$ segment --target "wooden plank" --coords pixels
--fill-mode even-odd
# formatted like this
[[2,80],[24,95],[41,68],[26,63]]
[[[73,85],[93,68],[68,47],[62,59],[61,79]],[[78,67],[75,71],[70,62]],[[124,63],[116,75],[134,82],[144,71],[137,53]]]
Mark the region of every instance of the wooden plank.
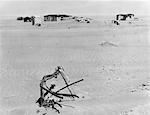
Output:
[[[62,77],[65,82],[66,86],[68,86],[68,84],[62,72],[60,72],[60,73]],[[69,87],[67,87],[71,95],[73,94]],[[74,98],[74,97],[73,96],[73,98]]]
[[[57,93],[66,88],[79,82],[83,81],[85,79],[80,79],[82,80],[79,80],[67,85],[68,86],[65,86],[62,88],[56,91],[55,93]],[[50,92],[46,92],[44,95],[44,98],[48,93]]]
[[63,99],[63,97],[57,95],[57,93],[51,91],[41,86],[40,87],[44,90],[45,90],[49,93],[59,98]]
[[57,95],[60,95],[68,97],[75,97],[79,98],[77,95],[73,94],[67,94],[61,93],[57,93]]
[[79,80],[70,84],[69,84],[62,88],[56,91],[56,93],[57,93],[66,88],[79,82],[83,81],[85,79],[80,79],[82,80]]

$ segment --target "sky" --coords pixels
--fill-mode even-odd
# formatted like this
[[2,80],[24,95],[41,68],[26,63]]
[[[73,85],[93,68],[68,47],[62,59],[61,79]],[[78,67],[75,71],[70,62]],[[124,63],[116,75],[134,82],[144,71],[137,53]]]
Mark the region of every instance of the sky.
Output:
[[73,0],[17,0],[0,0],[0,16],[15,16],[34,15],[42,15],[54,13],[60,13],[76,15],[112,15],[120,13],[132,13],[140,15],[147,15],[150,13],[150,9],[149,8],[150,4],[149,0],[125,0],[116,1],[116,0]]

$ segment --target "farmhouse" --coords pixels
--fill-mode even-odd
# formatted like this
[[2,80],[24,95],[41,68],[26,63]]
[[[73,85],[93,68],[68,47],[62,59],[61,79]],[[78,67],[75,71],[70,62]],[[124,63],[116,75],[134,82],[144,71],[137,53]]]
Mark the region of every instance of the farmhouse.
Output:
[[52,15],[45,15],[44,17],[44,21],[54,21],[61,20],[66,17],[71,17],[71,15],[67,15],[63,14],[59,15],[55,14],[50,14]]

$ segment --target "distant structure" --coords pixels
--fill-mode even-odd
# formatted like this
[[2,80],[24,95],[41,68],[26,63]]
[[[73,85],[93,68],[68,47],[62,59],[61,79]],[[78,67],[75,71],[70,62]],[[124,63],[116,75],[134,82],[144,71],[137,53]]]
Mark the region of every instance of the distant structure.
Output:
[[17,17],[17,20],[23,20],[25,18],[21,17]]
[[116,15],[116,20],[120,20],[124,21],[128,19],[128,18],[131,19],[134,17],[134,14],[120,14]]
[[[44,21],[47,22],[51,22],[56,21],[54,22],[58,21],[62,21],[66,20],[71,21],[82,23],[91,23],[92,19],[91,18],[81,17],[69,15],[63,14],[48,14],[50,15],[46,15],[42,16],[44,15],[40,16],[33,16],[19,17],[15,18],[19,21],[22,20],[24,22],[28,22],[32,24],[32,26],[39,26],[39,27],[43,25],[44,23],[45,25]],[[116,21],[115,24],[119,25]]]
[[59,15],[55,14],[50,14],[52,15],[45,15],[44,17],[44,21],[52,21],[63,20],[63,18],[70,17],[71,17],[71,15],[67,15],[63,14]]

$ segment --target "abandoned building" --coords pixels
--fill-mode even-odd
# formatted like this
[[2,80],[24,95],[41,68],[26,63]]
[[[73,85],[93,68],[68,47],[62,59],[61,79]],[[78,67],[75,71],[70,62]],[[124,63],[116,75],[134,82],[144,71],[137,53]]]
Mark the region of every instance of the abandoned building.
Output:
[[116,16],[116,20],[120,20],[124,21],[128,19],[132,19],[134,16],[134,14],[119,14],[117,15]]
[[57,15],[45,15],[44,17],[44,21],[57,21]]
[[67,17],[71,17],[71,15],[63,15],[65,14],[60,15],[54,14],[50,14],[52,15],[45,15],[44,17],[44,21],[55,21],[60,20]]

